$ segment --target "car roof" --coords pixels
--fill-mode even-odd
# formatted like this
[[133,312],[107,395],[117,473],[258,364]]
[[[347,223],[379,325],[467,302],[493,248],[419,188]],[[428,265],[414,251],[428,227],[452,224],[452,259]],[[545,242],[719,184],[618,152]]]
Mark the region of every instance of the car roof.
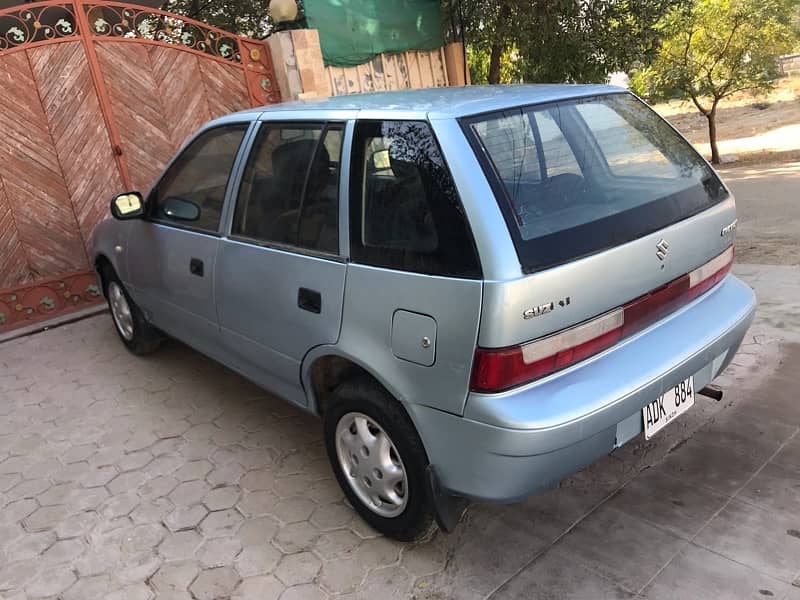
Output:
[[236,114],[253,116],[292,112],[294,117],[306,112],[368,113],[372,117],[380,113],[402,114],[406,117],[413,116],[420,118],[457,118],[521,105],[543,103],[572,98],[623,92],[623,88],[607,85],[563,84],[537,84],[533,85],[495,85],[433,88],[368,93],[291,101],[247,110]]

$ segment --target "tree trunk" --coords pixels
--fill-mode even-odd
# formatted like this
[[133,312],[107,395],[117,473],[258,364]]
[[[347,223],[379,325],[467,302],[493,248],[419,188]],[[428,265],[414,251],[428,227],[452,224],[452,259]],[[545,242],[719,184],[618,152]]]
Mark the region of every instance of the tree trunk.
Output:
[[503,42],[495,41],[492,46],[488,74],[488,84],[500,84],[500,64],[503,51]]
[[500,8],[500,10],[495,28],[495,36],[497,36],[492,45],[491,50],[488,74],[488,84],[500,84],[500,74],[502,54],[505,49],[505,39],[506,23],[510,14],[510,10],[508,4],[503,4]]
[[720,164],[720,157],[717,142],[716,117],[716,104],[706,115],[708,122],[709,138],[711,149],[711,160],[712,164],[716,165]]

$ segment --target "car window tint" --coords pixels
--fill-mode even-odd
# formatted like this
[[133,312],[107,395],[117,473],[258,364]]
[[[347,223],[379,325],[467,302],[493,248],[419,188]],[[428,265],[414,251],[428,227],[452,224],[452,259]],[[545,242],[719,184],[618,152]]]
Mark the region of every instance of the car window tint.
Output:
[[671,160],[647,138],[644,131],[637,129],[633,124],[638,122],[632,118],[630,122],[625,117],[625,111],[628,107],[620,102],[614,105],[588,102],[575,105],[578,112],[591,129],[612,173],[618,176],[636,176],[645,171],[649,177],[674,179],[680,176],[680,165]]
[[537,151],[534,133],[529,119],[519,111],[475,123],[474,127],[481,139],[489,154],[493,157],[498,173],[503,181],[539,181],[541,177],[539,157]]
[[328,253],[338,253],[338,188],[339,168],[342,140],[342,126],[335,124],[326,127],[322,124],[262,125],[247,164],[239,194],[233,228],[233,234],[269,243],[285,244]]
[[[215,128],[202,134],[189,145],[171,166],[154,189],[151,198],[152,207],[150,215],[153,219],[211,232],[218,230],[227,184],[231,169],[248,124],[238,124],[229,126]],[[191,210],[187,213],[200,214],[197,218],[189,221],[175,217],[176,212],[171,209],[176,199],[195,206],[199,210]]]
[[357,124],[353,150],[351,182],[351,253],[354,260],[367,264],[423,273],[470,277],[478,276],[480,271],[473,241],[454,184],[429,125],[425,122],[409,121],[362,121]]
[[582,171],[574,154],[567,141],[557,120],[560,120],[558,112],[539,112],[530,114],[535,120],[538,131],[546,167],[546,174],[548,178],[564,174],[582,175]]

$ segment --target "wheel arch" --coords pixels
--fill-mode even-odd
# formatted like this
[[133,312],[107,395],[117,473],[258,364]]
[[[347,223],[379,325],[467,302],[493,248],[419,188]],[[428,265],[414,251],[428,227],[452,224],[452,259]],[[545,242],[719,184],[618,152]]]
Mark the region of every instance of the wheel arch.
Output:
[[401,405],[405,404],[405,400],[401,396],[397,387],[388,379],[367,366],[366,362],[336,346],[325,345],[316,347],[309,352],[304,359],[301,368],[301,379],[306,394],[309,410],[315,414],[322,415],[333,391],[337,386],[346,380],[360,376],[366,376],[372,379],[382,387]]
[[115,271],[115,268],[112,262],[104,253],[100,252],[94,258],[93,265],[101,285],[101,289],[104,296],[106,296],[106,293],[108,282],[106,274],[108,270]]

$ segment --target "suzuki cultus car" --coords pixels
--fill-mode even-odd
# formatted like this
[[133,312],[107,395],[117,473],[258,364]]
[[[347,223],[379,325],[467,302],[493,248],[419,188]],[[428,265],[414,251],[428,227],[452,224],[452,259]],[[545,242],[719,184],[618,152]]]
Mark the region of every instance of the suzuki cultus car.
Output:
[[122,193],[111,202],[112,219],[99,224],[94,241],[94,260],[121,342],[136,355],[154,351],[165,336],[177,338],[295,405],[322,416],[330,463],[350,503],[373,528],[404,541],[426,534],[437,520],[447,530],[455,524],[464,498],[510,503],[545,489],[638,436],[650,437],[679,417],[732,359],[754,315],[753,291],[729,273],[734,256],[735,202],[718,176],[686,140],[635,96],[615,87],[556,85],[435,89],[362,95],[283,104],[232,114],[208,123],[181,149],[148,193]]

